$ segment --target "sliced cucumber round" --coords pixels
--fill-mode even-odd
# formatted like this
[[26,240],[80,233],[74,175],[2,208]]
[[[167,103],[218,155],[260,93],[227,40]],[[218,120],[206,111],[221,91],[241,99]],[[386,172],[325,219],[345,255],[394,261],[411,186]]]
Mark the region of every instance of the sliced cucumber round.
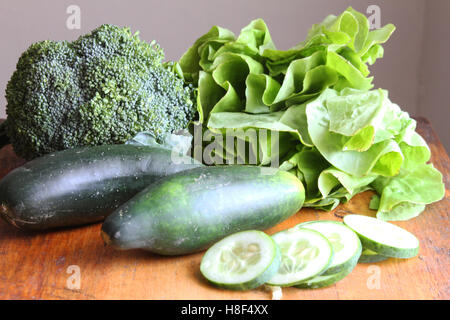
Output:
[[413,234],[391,223],[371,217],[360,215],[351,214],[344,217],[343,220],[345,224],[356,232],[360,238],[363,247],[374,251],[383,256],[399,258],[410,258],[416,256],[419,250],[419,241]]
[[342,222],[327,220],[318,220],[304,223],[297,225],[297,227],[311,229],[319,232],[329,240],[333,248],[333,258],[331,263],[327,270],[324,273],[324,275],[331,275],[347,269],[358,261],[362,251],[362,246],[358,236],[353,230],[346,226]]
[[238,232],[226,237],[213,245],[206,252],[201,261],[200,270],[204,277],[213,284],[219,287],[235,290],[247,290],[255,288],[263,284],[275,275],[281,263],[281,255],[280,250],[274,240],[268,235],[261,231],[254,230],[246,231]]
[[360,257],[358,261],[358,263],[374,263],[383,261],[387,259],[388,259],[388,257],[381,255],[369,249],[363,249],[363,250]]
[[333,274],[329,274],[325,275],[325,274],[317,276],[309,280],[303,282],[295,286],[296,288],[307,289],[314,289],[326,287],[334,284],[341,280],[351,273],[356,265],[356,262],[352,265],[348,265],[346,269],[344,269],[337,273]]
[[313,230],[294,227],[277,233],[271,236],[281,249],[281,263],[277,273],[266,283],[270,285],[281,286],[292,286],[321,274],[326,270],[332,261],[333,253],[332,245],[323,235],[318,232]]

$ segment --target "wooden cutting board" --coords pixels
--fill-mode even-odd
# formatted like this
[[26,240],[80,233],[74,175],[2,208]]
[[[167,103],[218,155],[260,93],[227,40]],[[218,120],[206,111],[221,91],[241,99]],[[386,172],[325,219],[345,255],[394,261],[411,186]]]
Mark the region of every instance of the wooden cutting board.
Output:
[[[199,266],[203,253],[174,257],[165,257],[138,250],[121,252],[105,247],[100,236],[100,224],[43,233],[24,233],[0,220],[0,299],[272,299],[271,293],[262,288],[244,292],[239,292],[217,289],[209,285],[200,275]],[[450,205],[448,188],[450,163],[448,155],[427,120],[418,118],[418,131],[429,144],[432,151],[432,162],[443,173],[447,188],[445,200],[430,205],[420,216],[408,221],[394,223],[414,233],[419,238],[421,246],[419,255],[411,259],[391,259],[375,264],[358,264],[351,274],[336,284],[326,288],[311,290],[283,288],[283,299],[450,299],[449,230],[449,217]],[[330,213],[304,208],[288,220],[266,231],[270,234],[290,227],[301,222],[322,219],[341,220],[344,215],[354,213],[374,216],[375,212],[367,208],[372,192],[366,192],[353,198],[348,204],[342,205]],[[0,178],[16,167],[25,162],[14,155],[10,145],[0,150]]]

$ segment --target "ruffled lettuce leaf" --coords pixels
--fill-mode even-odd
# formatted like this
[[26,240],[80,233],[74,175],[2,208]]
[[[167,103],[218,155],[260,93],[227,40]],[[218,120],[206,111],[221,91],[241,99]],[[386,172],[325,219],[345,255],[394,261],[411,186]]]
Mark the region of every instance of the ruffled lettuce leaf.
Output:
[[185,80],[197,87],[198,125],[208,129],[204,150],[213,160],[207,164],[237,163],[276,166],[295,175],[304,183],[306,191],[305,206],[331,211],[340,203],[344,203],[360,192],[373,189],[378,193],[369,206],[376,209],[378,218],[388,220],[402,220],[411,218],[422,212],[426,204],[439,200],[443,193],[442,175],[428,163],[431,151],[421,136],[415,132],[416,122],[397,105],[389,100],[387,90],[373,89],[369,66],[384,55],[383,45],[395,29],[390,23],[377,30],[369,30],[369,22],[364,15],[350,7],[338,16],[330,15],[310,29],[305,40],[288,50],[278,50],[275,46],[267,26],[262,19],[253,20],[236,36],[229,30],[216,26],[196,41],[181,58],[178,65]]
[[379,177],[371,184],[380,195],[377,211],[377,218],[384,220],[405,220],[410,219],[418,215],[425,209],[425,205],[442,199],[445,194],[445,187],[442,180],[442,174],[431,164],[422,163],[408,166],[402,169],[399,174],[393,177]]
[[[370,173],[392,176],[399,172],[403,160],[403,156],[397,143],[392,140],[385,140],[372,145],[365,151],[346,150],[345,146],[348,141],[347,137],[341,134],[330,131],[330,118],[326,104],[334,99],[339,97],[338,92],[332,89],[327,89],[324,93],[307,105],[306,111],[308,122],[308,131],[313,143],[322,155],[335,167],[343,171],[356,176],[364,176]],[[348,121],[356,121],[350,116],[352,115],[347,113]]]
[[[266,113],[279,111],[315,98],[327,88],[334,88],[338,90],[348,87],[363,90],[371,89],[372,85],[366,61],[374,62],[374,57],[380,57],[380,44],[386,41],[394,29],[392,25],[384,26],[383,30],[369,31],[367,18],[350,7],[339,16],[329,16],[322,23],[313,26],[304,42],[286,51],[277,50],[273,42],[267,26],[262,19],[255,20],[241,30],[237,38],[231,31],[215,25],[209,32],[197,39],[181,58],[179,63],[186,81],[198,86],[198,100],[199,121],[207,126],[210,114],[216,112],[227,112]],[[375,45],[377,49],[371,50]]]
[[199,38],[195,42],[183,55],[178,62],[183,71],[184,77],[187,82],[192,82],[196,84],[198,83],[198,75],[202,68],[200,62],[202,58],[204,59],[209,57],[213,58],[214,54],[213,53],[224,44],[235,39],[234,33],[229,30],[214,25],[209,32]]

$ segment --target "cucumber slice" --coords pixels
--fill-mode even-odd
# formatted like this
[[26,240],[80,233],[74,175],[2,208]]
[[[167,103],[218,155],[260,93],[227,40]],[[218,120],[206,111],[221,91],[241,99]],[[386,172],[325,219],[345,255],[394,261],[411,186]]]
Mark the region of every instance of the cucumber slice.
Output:
[[419,241],[413,234],[391,223],[367,216],[350,214],[344,217],[343,220],[345,224],[356,232],[360,238],[363,247],[374,251],[383,256],[399,258],[410,258],[416,256],[419,250]]
[[277,273],[268,281],[268,285],[281,286],[292,286],[321,274],[326,270],[332,261],[333,253],[332,245],[323,235],[318,232],[313,230],[294,227],[277,233],[271,236],[281,249],[281,263]]
[[261,231],[254,230],[238,232],[224,238],[209,248],[203,257],[200,266],[200,270],[204,277],[213,284],[219,287],[235,290],[247,290],[255,288],[263,284],[270,279],[278,270],[281,260],[281,255],[280,250],[272,238],[268,235]]
[[295,286],[296,288],[307,289],[314,289],[326,287],[334,284],[341,280],[351,273],[356,265],[356,262],[353,263],[355,264],[347,266],[347,268],[342,270],[339,272],[334,274],[320,275],[299,284]]
[[369,249],[363,249],[363,250],[360,257],[358,261],[358,263],[374,263],[386,260],[388,257],[381,255]]
[[353,230],[346,226],[342,222],[327,220],[320,220],[318,221],[311,221],[297,225],[297,227],[311,229],[319,232],[329,240],[333,248],[333,258],[331,263],[327,270],[324,273],[324,275],[331,275],[347,269],[357,263],[362,251],[362,246],[358,236]]

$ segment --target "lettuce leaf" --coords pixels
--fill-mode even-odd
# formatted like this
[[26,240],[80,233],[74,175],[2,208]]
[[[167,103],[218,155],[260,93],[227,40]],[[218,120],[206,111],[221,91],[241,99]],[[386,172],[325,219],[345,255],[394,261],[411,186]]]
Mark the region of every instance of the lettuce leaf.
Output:
[[380,176],[372,184],[376,191],[381,194],[378,207],[377,217],[384,220],[406,220],[414,217],[424,210],[425,205],[442,199],[445,194],[445,187],[442,181],[442,174],[431,164],[420,163],[422,164],[414,163],[416,164],[403,167],[399,174],[393,177],[386,177]]
[[330,211],[340,204],[349,201],[354,195],[367,190],[374,190],[378,193],[369,206],[376,209],[378,218],[388,220],[402,220],[411,218],[423,211],[426,205],[443,197],[442,175],[429,162],[431,154],[426,142],[415,130],[416,122],[389,99],[387,89],[373,89],[369,66],[384,55],[383,45],[396,28],[390,23],[377,30],[369,30],[369,22],[364,15],[349,7],[338,16],[330,15],[310,29],[306,38],[288,50],[278,50],[275,46],[267,26],[262,19],[253,20],[236,36],[229,30],[216,25],[195,41],[181,58],[178,65],[187,81],[197,87],[198,125],[208,130],[207,139],[211,144],[202,146],[212,160],[208,164],[236,163],[278,167],[295,175],[304,183],[306,191],[305,206]]

